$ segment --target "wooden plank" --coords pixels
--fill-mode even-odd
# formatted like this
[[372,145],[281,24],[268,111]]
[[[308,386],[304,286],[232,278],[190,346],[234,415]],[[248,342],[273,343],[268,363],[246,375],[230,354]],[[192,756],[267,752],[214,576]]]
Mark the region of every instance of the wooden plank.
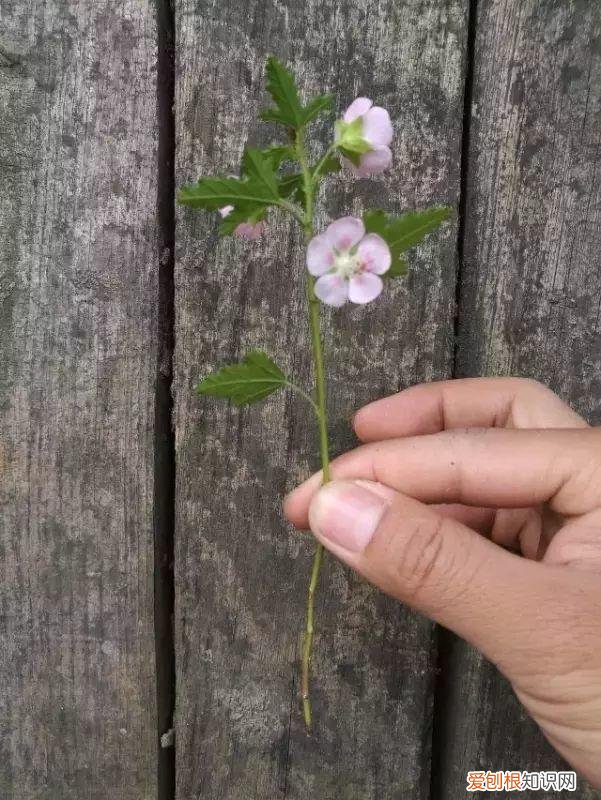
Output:
[[[243,412],[192,394],[193,382],[216,365],[236,358],[251,346],[262,346],[301,381],[309,381],[310,361],[303,285],[304,273],[301,238],[283,217],[273,218],[263,241],[252,246],[216,238],[216,219],[180,208],[177,227],[175,391],[177,470],[176,507],[177,797],[228,800],[243,798],[426,798],[428,794],[435,646],[430,623],[391,602],[329,559],[319,596],[313,690],[317,729],[310,739],[304,732],[298,704],[299,638],[313,543],[285,528],[279,507],[282,494],[317,466],[313,421],[300,401],[282,396]],[[180,185],[200,174],[235,171],[246,141],[266,143],[273,134],[255,120],[265,100],[263,70],[266,55],[274,52],[292,65],[306,90],[332,89],[341,109],[358,94],[372,96],[390,109],[397,130],[394,171],[382,181],[331,180],[322,199],[321,223],[369,203],[397,210],[433,202],[456,203],[458,195],[466,4],[433,0],[336,0],[302,3],[178,0],[175,5],[178,65],[176,85],[177,181]],[[414,258],[412,274],[372,307],[347,309],[326,316],[325,331],[335,452],[353,445],[347,418],[361,403],[416,381],[447,376],[451,369],[455,279],[455,225],[450,225]],[[330,126],[321,126],[321,140],[332,136]]]
[[156,796],[156,743],[152,575],[153,411],[156,368],[155,329],[158,260],[155,253],[156,159],[156,15],[152,3],[49,0],[43,2],[3,0],[0,6],[0,169],[3,189],[0,204],[0,454],[1,471],[0,602],[3,644],[0,653],[0,795],[6,799],[150,800]]
[[[510,374],[534,377],[548,384],[592,422],[600,424],[601,364],[600,310],[601,296],[601,9],[598,4],[564,1],[544,4],[533,0],[493,0],[478,5],[473,99],[469,157],[468,206],[459,321],[459,374]],[[535,726],[521,710],[508,685],[466,645],[454,643],[445,680],[447,700],[440,797],[454,799],[463,794],[467,769],[556,769],[561,762]],[[574,797],[592,797],[583,786]],[[556,797],[541,791],[536,797]]]

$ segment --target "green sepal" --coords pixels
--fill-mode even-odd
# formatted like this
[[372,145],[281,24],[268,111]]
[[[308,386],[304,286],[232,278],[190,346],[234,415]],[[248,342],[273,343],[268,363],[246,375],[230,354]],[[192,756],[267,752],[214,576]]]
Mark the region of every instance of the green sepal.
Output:
[[260,401],[284,386],[289,385],[289,381],[279,367],[262,351],[255,350],[249,352],[240,363],[225,366],[206,377],[196,385],[195,390],[198,394],[222,397],[230,400],[237,406],[247,405]]
[[374,147],[363,137],[363,120],[359,117],[351,122],[346,122],[343,120],[338,120],[335,125],[336,139],[336,143],[339,149],[342,150],[347,157],[356,157],[371,151]]

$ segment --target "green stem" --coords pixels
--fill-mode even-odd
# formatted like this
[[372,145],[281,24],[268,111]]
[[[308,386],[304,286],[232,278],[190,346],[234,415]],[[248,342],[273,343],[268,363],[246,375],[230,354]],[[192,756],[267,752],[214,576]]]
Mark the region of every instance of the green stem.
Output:
[[304,190],[305,196],[305,217],[303,226],[305,233],[305,238],[307,242],[313,237],[313,210],[314,184],[304,144],[303,131],[299,130],[296,135],[296,147],[297,157],[300,164],[303,177]]
[[317,404],[309,394],[296,384],[290,381],[286,381],[284,385],[304,398],[310,404],[314,411],[317,420],[319,420],[321,412]]
[[[315,383],[315,402],[318,411],[317,415],[321,463],[324,483],[329,482],[329,451],[325,373],[320,324],[320,305],[314,291],[314,279],[310,276],[307,282],[307,296],[314,365]],[[307,730],[312,728],[312,713],[310,697],[310,671],[314,633],[314,618],[315,596],[324,555],[323,545],[318,544],[314,556],[307,596],[306,617],[302,651],[301,692],[304,719]],[[305,238],[307,242],[313,237],[313,208],[316,171],[312,175],[308,162],[302,132],[298,131],[296,142],[296,149],[303,176],[305,199],[305,217],[304,224]],[[318,168],[323,166],[321,161]]]
[[328,147],[322,158],[315,167],[313,171],[313,181],[316,182],[319,178],[324,167],[329,157],[335,152],[338,144],[334,143]]
[[281,200],[276,204],[278,205],[292,215],[300,224],[304,230],[305,226],[305,218],[298,206],[285,200]]
[[315,379],[315,401],[318,409],[320,453],[323,473],[323,483],[330,481],[329,468],[329,447],[327,423],[326,390],[325,371],[320,328],[320,308],[319,301],[315,295],[313,287],[314,279],[308,279],[307,290],[309,309],[309,317],[314,361]]
[[[314,360],[316,404],[319,410],[317,417],[319,430],[319,438],[322,469],[322,483],[326,483],[330,480],[325,375],[320,326],[319,302],[315,296],[312,278],[307,284],[309,315]],[[303,642],[301,680],[301,693],[304,719],[306,728],[310,731],[312,724],[312,712],[310,696],[310,672],[314,631],[314,616],[315,596],[324,554],[323,544],[318,543],[315,551],[308,590],[305,628]]]

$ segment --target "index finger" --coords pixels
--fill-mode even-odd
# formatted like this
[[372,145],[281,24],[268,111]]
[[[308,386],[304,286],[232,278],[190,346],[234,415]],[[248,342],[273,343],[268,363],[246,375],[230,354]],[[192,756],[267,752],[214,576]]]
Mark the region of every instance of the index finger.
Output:
[[373,402],[359,410],[353,420],[354,429],[360,440],[367,442],[399,437],[433,433],[456,428],[479,428],[498,427],[521,428],[567,428],[588,427],[585,421],[548,388],[533,380],[509,377],[505,378],[470,378],[419,384],[394,395]]
[[[425,503],[433,504],[452,503],[490,508],[526,508],[548,501],[552,510],[563,515],[579,515],[599,507],[599,488],[591,477],[598,474],[601,464],[601,429],[581,430],[518,430],[467,429],[422,436],[401,438],[363,445],[334,460],[331,465],[331,479],[364,479],[378,483]],[[297,527],[306,527],[311,499],[322,483],[322,473],[317,473],[286,497],[284,514]]]

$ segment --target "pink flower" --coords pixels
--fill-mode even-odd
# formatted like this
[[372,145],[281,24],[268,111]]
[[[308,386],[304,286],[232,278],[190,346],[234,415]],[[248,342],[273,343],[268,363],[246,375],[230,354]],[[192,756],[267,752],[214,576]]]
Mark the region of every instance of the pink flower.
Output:
[[374,106],[372,100],[364,97],[359,97],[353,101],[344,114],[342,122],[339,123],[338,142],[344,148],[346,138],[349,144],[349,151],[354,152],[352,144],[358,142],[369,147],[367,151],[359,154],[359,163],[355,164],[348,158],[342,159],[349,170],[360,177],[365,177],[383,172],[392,165],[392,154],[389,147],[393,136],[393,130],[389,114],[383,107]]
[[310,273],[318,278],[314,286],[315,295],[325,304],[337,307],[344,305],[349,300],[354,303],[363,304],[374,300],[383,290],[383,281],[379,276],[386,272],[391,264],[391,255],[388,245],[379,235],[372,233],[366,234],[362,220],[354,217],[343,217],[330,224],[323,233],[314,237],[309,243],[307,250],[307,267]]
[[[245,222],[238,224],[233,233],[237,236],[251,240],[257,240],[261,235],[265,226],[265,222],[261,220],[255,223]],[[227,217],[235,208],[231,205],[227,205],[218,210],[223,218]]]

